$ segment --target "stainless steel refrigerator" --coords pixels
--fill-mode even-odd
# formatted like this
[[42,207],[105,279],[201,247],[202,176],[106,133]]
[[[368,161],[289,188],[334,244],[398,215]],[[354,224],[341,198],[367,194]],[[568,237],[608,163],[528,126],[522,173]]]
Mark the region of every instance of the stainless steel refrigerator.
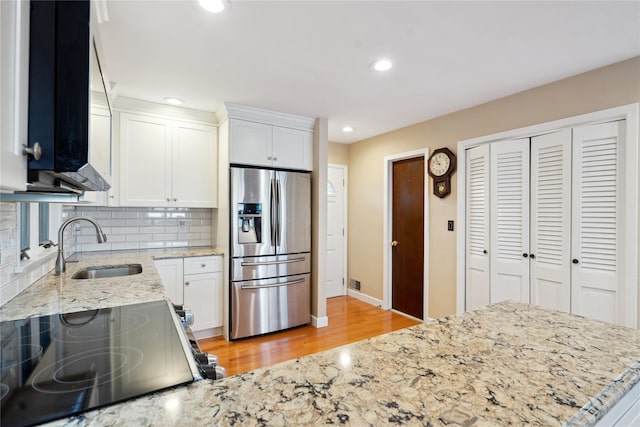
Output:
[[230,339],[237,339],[282,330],[310,322],[311,210],[310,173],[239,167],[231,167],[230,172],[230,239]]

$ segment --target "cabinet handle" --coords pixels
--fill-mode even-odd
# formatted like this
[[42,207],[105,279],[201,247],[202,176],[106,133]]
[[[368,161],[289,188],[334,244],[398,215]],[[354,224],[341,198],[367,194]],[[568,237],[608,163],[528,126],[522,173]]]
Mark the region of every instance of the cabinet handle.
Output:
[[170,202],[170,198],[166,198],[166,201],[169,202]]
[[272,160],[272,158],[273,157],[269,156],[268,155],[267,160]]
[[276,161],[279,159],[277,157],[273,157],[273,160]]
[[176,202],[177,202],[178,199],[177,198],[173,198],[173,201]]
[[535,254],[530,254],[530,258],[533,259],[535,259]]
[[189,286],[190,284],[189,280],[188,282],[187,280],[185,283],[186,286]]
[[205,262],[204,264],[203,262],[201,265],[202,268],[205,268],[206,266]]
[[35,160],[39,160],[41,158],[42,152],[41,146],[39,142],[35,142],[32,147],[28,147],[27,145],[23,145],[23,147],[22,154]]

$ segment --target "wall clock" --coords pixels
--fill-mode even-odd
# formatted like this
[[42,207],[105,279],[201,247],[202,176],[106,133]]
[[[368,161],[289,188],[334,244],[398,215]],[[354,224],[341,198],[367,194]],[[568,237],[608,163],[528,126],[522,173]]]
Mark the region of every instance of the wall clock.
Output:
[[433,180],[433,194],[441,198],[442,198],[451,193],[451,177],[456,169],[456,158],[455,154],[445,147],[434,150],[428,161],[428,172]]

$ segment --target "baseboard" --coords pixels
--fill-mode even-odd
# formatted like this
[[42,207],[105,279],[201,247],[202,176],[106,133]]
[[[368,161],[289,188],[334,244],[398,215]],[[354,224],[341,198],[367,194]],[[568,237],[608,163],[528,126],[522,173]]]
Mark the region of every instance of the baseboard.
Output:
[[317,328],[320,328],[328,326],[328,316],[318,317],[312,315],[311,318],[311,325]]
[[371,305],[382,308],[383,303],[384,302],[380,300],[369,296],[358,291],[352,289],[348,289],[347,292],[348,296],[350,296],[360,300]]

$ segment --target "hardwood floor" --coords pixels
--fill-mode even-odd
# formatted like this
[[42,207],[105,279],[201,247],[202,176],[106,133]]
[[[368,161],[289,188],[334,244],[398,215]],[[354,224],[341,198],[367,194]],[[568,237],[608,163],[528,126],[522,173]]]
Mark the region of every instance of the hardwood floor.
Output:
[[351,297],[344,296],[327,299],[327,313],[330,325],[321,329],[308,325],[281,332],[253,338],[230,342],[221,337],[199,340],[202,351],[219,356],[219,364],[227,369],[228,375],[233,375],[329,349],[417,324],[417,321],[391,311],[386,311]]

